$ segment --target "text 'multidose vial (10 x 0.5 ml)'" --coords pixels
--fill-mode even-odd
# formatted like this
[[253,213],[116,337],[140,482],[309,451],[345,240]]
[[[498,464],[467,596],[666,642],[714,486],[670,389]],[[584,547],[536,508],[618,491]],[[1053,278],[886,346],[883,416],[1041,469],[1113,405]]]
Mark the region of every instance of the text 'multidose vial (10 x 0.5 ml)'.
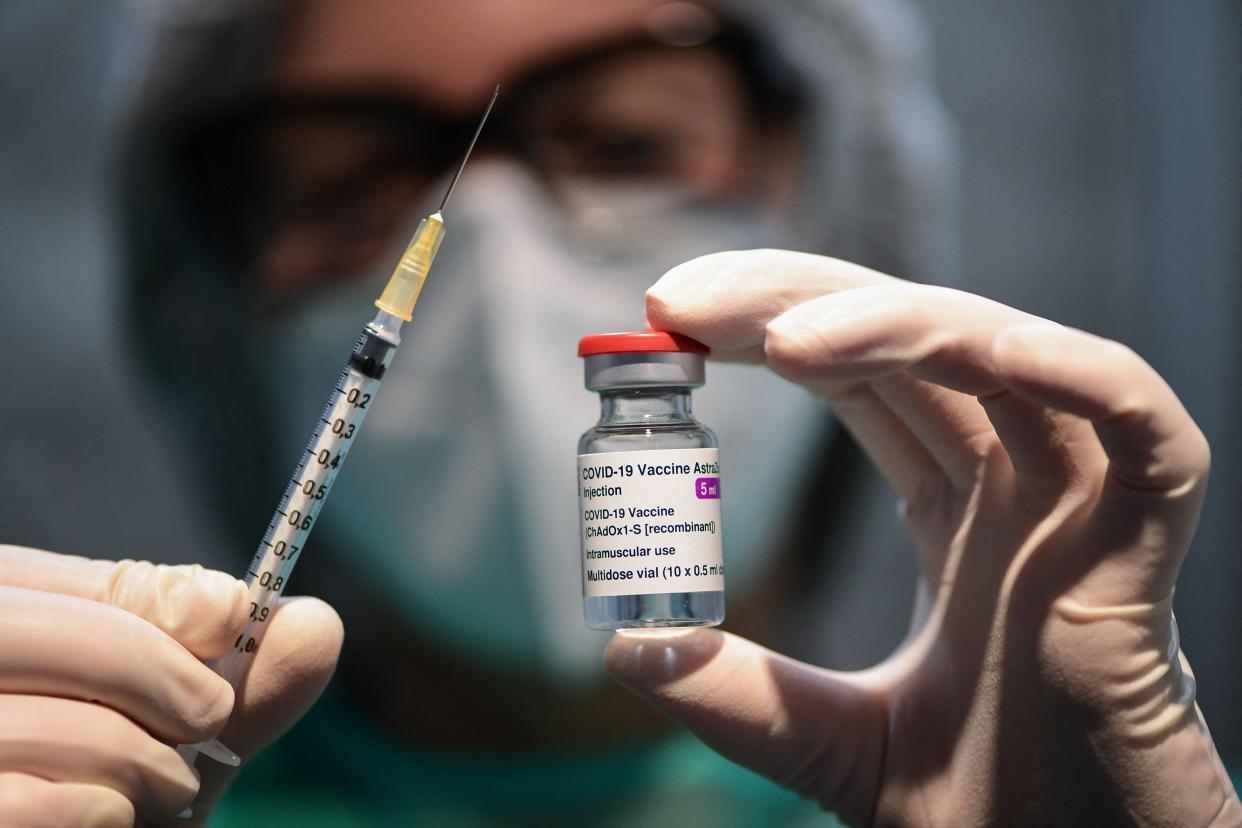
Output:
[[601,420],[581,437],[578,448],[578,483],[586,625],[598,629],[716,625],[725,615],[719,460],[715,434],[692,417],[690,391],[704,384],[706,346],[677,334],[648,331],[587,336],[580,341],[578,354],[585,359],[585,386],[601,395]]

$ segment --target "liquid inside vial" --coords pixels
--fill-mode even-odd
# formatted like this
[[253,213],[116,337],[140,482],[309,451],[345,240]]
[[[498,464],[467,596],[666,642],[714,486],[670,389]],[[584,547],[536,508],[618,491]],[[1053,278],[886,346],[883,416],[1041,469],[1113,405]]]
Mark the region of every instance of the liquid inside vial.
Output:
[[[719,469],[715,435],[690,415],[688,389],[675,389],[605,392],[602,422],[582,436],[578,447],[584,543],[584,606],[587,626],[604,630],[717,625],[725,617],[724,566],[720,553]],[[628,572],[630,576],[598,587],[620,594],[592,595],[592,569],[596,578]],[[631,583],[640,585],[632,591],[625,589]]]

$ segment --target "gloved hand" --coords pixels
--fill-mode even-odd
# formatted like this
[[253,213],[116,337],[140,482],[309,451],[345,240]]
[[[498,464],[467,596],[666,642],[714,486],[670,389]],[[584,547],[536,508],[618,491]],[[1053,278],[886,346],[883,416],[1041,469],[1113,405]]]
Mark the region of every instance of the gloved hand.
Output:
[[[334,670],[343,635],[340,619],[329,606],[313,598],[283,599],[237,700],[231,687],[201,662],[225,653],[244,627],[247,603],[244,585],[230,576],[195,566],[158,566],[143,562],[90,560],[19,547],[0,546],[0,826],[88,827],[163,824],[183,826],[203,823],[237,770],[200,758],[201,796],[199,776],[178,755],[174,746],[215,738],[247,758],[288,729],[318,697]],[[192,820],[174,819],[193,801]]]
[[801,664],[719,630],[618,633],[607,648],[606,663],[613,675],[726,756],[830,808],[851,824],[918,826],[1020,825],[1241,825],[1242,811],[1194,700],[1195,683],[1180,649],[1171,604],[1174,582],[1197,522],[1210,461],[1207,442],[1168,386],[1133,351],[964,292],[907,283],[834,259],[772,250],[714,254],[670,270],[647,294],[649,324],[697,338],[718,358],[758,361],[823,395],[901,497],[932,607],[918,632],[886,663],[859,673],[839,673]]

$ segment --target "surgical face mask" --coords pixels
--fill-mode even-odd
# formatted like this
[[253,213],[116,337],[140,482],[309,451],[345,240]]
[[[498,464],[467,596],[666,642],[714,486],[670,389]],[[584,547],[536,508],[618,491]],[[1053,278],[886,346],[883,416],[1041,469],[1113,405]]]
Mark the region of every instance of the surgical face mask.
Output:
[[[673,264],[711,251],[791,243],[776,224],[746,206],[687,206],[681,194],[653,187],[584,185],[555,201],[519,167],[488,161],[467,171],[446,214],[447,236],[399,351],[317,529],[409,623],[461,655],[512,668],[542,671],[564,681],[595,679],[607,634],[589,631],[583,623],[574,455],[578,431],[598,417],[598,400],[585,390],[575,342],[586,333],[642,327],[645,289]],[[828,422],[824,408],[802,390],[754,366],[711,365],[709,390],[695,399],[698,412],[718,433],[723,450],[725,547],[731,601],[742,600],[782,538],[806,459],[805,445]],[[271,332],[284,369],[273,372],[279,419],[294,434],[306,429],[346,347],[402,249],[397,246],[376,273],[313,300]]]

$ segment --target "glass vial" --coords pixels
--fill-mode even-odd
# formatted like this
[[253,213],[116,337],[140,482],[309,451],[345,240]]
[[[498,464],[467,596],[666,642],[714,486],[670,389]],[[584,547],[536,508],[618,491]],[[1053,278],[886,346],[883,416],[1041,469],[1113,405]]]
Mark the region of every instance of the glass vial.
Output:
[[579,344],[579,355],[585,359],[585,386],[601,395],[601,420],[581,437],[578,447],[578,481],[585,615],[588,628],[613,630],[631,628],[717,625],[725,616],[718,447],[715,434],[692,416],[690,391],[704,384],[706,346],[676,334],[647,331],[587,336]]

